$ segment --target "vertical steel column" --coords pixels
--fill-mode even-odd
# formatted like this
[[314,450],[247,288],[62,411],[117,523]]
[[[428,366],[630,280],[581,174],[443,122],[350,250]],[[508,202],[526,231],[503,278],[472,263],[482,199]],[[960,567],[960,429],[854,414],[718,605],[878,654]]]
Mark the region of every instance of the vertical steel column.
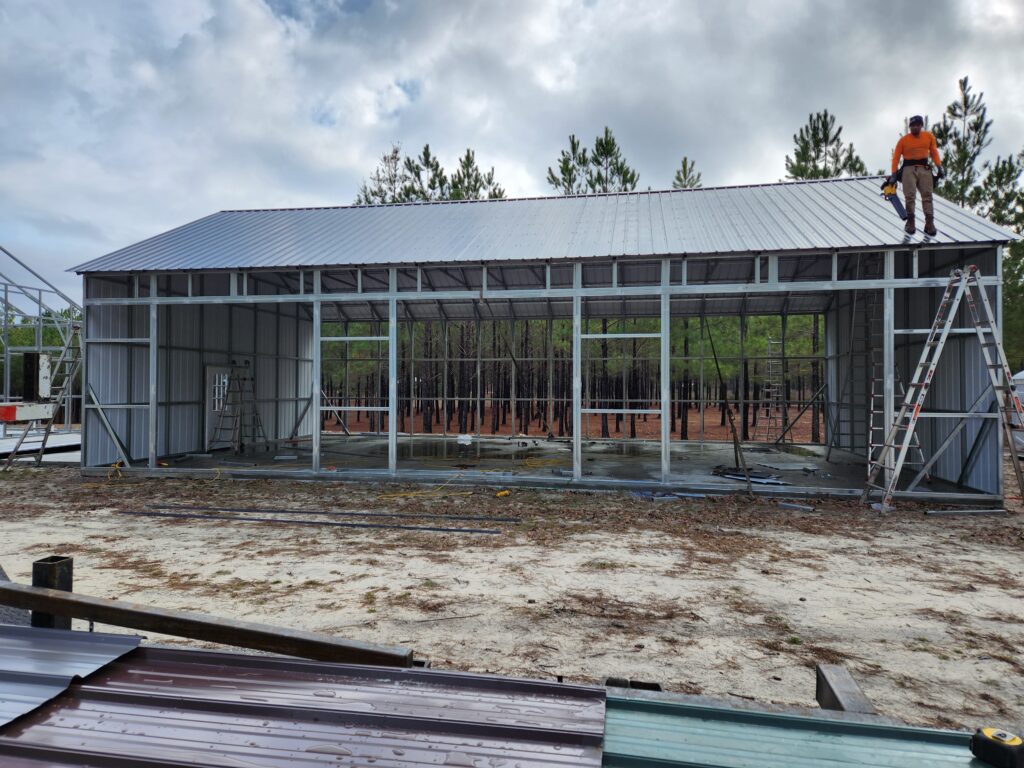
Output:
[[668,483],[670,476],[670,420],[671,398],[670,366],[671,362],[670,351],[670,318],[671,300],[669,292],[670,276],[670,259],[662,259],[660,309],[660,347],[661,431],[661,478],[663,483]]
[[700,398],[699,405],[700,427],[700,444],[703,449],[705,441],[705,333],[705,318],[702,306],[700,318],[700,368],[699,372],[700,380]]
[[393,475],[397,473],[397,410],[398,404],[397,381],[397,300],[394,296],[397,292],[397,269],[392,267],[389,271],[389,288],[388,315],[389,319],[388,336],[388,393],[389,397],[388,410],[388,471]]
[[442,411],[441,415],[442,419],[442,434],[447,438],[448,420],[448,392],[449,370],[449,343],[448,322],[442,319],[443,350],[442,365]]
[[[993,308],[996,323],[995,328],[995,336],[998,343],[1002,346],[1003,336],[1002,328],[1003,272],[1003,247],[997,245],[995,255],[995,274],[997,278]],[[1005,491],[1004,482],[1005,478],[1004,473],[1005,461],[997,460],[996,493],[1002,495]],[[1004,422],[1001,417],[996,424],[996,448],[998,456],[1002,457],[1002,447],[1004,443]],[[961,408],[965,408],[968,404],[966,393],[966,382],[964,382],[962,392]],[[1009,439],[1014,441],[1015,435],[1009,434]],[[987,291],[985,286],[980,286],[980,290]],[[1008,387],[1013,382],[1005,382]],[[1009,393],[1003,393],[1005,397]],[[998,398],[999,393],[995,393]]]
[[312,335],[312,355],[311,390],[310,394],[313,419],[312,440],[312,472],[320,472],[321,466],[322,398],[320,383],[322,374],[322,343],[321,339],[322,307],[319,295],[319,287],[315,286],[317,297],[313,300]]
[[[882,330],[883,350],[883,429],[880,435],[883,441],[895,418],[895,315],[894,300],[895,289],[891,287],[883,288],[883,326]],[[884,272],[885,280],[890,281],[894,279],[894,251],[889,250],[884,253]],[[885,484],[890,482],[895,459],[895,451],[888,451],[885,469]],[[867,429],[867,441],[870,445],[872,434],[869,422]],[[870,338],[871,328],[868,332]]]
[[149,307],[149,352],[148,356],[149,378],[149,391],[147,412],[148,420],[148,469],[155,469],[157,465],[158,382],[158,374],[157,370],[158,360],[158,313],[159,307],[152,299],[156,294],[156,276],[151,276],[151,301]]
[[81,312],[81,331],[79,339],[80,349],[80,408],[79,412],[80,424],[80,467],[88,467],[87,446],[88,430],[87,426],[86,393],[88,385],[88,358],[87,354],[88,322],[88,308],[84,299],[85,293],[83,280],[83,300]]
[[476,344],[476,435],[479,439],[482,429],[483,407],[483,395],[481,350],[482,344],[482,323],[478,312],[475,319]]
[[516,359],[516,322],[514,318],[510,322],[510,347],[508,351],[512,366],[510,374],[510,398],[511,418],[512,422],[511,427],[511,436],[514,440],[518,433],[517,428],[517,389],[518,367]]
[[580,480],[582,476],[581,436],[582,432],[582,373],[581,366],[582,300],[581,296],[582,284],[582,265],[579,261],[573,264],[572,347],[572,436],[573,480]]
[[[4,290],[3,318],[4,376],[3,387],[4,385],[3,394],[4,402],[11,402],[10,385],[10,372],[11,362],[9,336],[9,320],[10,316],[9,293],[9,287],[5,285]],[[0,437],[6,437],[7,428],[5,423],[0,424]]]
[[[739,318],[739,347],[738,386],[737,398],[740,408],[740,440],[750,440],[746,392],[747,385],[746,378],[746,350],[747,318],[745,314],[741,314]],[[745,311],[745,302],[741,311]]]

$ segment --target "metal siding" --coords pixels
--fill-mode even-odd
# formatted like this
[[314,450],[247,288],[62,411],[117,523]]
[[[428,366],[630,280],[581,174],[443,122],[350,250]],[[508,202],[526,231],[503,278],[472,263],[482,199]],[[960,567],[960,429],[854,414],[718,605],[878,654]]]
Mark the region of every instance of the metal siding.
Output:
[[845,721],[839,719],[807,716],[669,701],[670,697],[644,699],[609,696],[607,703],[604,766],[654,765],[704,768],[908,768],[915,766],[934,768],[967,768],[976,765],[970,750],[970,734],[889,724]]
[[[88,352],[87,378],[100,404],[116,404],[145,402],[148,397],[148,385],[146,347],[120,344],[90,344]],[[103,339],[148,338],[148,307],[103,306],[91,308],[87,315],[86,338],[92,340]],[[86,454],[91,465],[108,465],[118,460],[117,451],[94,410],[90,409],[86,416],[85,441]],[[145,455],[145,419],[125,409],[106,409],[106,414],[111,426],[123,442],[132,449],[133,456]]]
[[[733,187],[490,201],[435,202],[371,207],[223,211],[75,267],[78,272],[106,272],[482,261],[489,262],[644,255],[753,253],[758,252],[907,247],[904,233],[890,206],[879,196],[877,177]],[[935,244],[1007,242],[1015,237],[1011,233],[941,198],[935,200],[941,232],[928,242]]]
[[17,729],[0,730],[0,750],[64,749],[71,764],[85,765],[143,755],[153,760],[209,767],[364,764],[393,768],[427,765],[517,765],[527,767],[600,766],[605,694],[604,689],[426,670],[397,670],[205,652],[141,649],[120,662],[116,662],[23,720]]
[[85,677],[138,645],[139,637],[77,632],[6,625],[0,624],[0,726],[32,711],[66,689],[74,677]]

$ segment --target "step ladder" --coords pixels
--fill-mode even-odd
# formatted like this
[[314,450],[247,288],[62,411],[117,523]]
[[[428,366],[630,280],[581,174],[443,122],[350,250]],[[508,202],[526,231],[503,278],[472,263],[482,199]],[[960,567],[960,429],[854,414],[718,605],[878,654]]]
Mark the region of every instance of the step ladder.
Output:
[[259,414],[254,375],[248,361],[241,365],[232,360],[224,395],[223,406],[219,412],[217,422],[210,439],[210,447],[215,448],[220,443],[228,443],[235,455],[244,453],[248,447],[261,444],[268,450],[270,446]]
[[782,342],[769,337],[767,341],[766,371],[754,440],[773,441],[785,426],[784,403],[784,367]]
[[35,446],[34,459],[36,466],[41,465],[48,441],[60,414],[68,416],[67,412],[72,406],[74,389],[77,376],[81,368],[81,353],[80,324],[74,323],[70,334],[65,341],[57,361],[51,369],[51,381],[50,396],[42,401],[53,405],[52,410],[48,419],[28,421],[14,447],[6,458],[2,470],[7,471],[18,458],[19,452],[23,446]]
[[[957,269],[952,272],[924,346],[920,359],[897,415],[888,430],[879,455],[870,465],[867,481],[861,499],[866,501],[873,488],[884,492],[879,508],[884,512],[889,509],[908,455],[918,420],[940,358],[961,301],[965,299],[979,342],[983,359],[995,396],[1018,485],[1024,494],[1024,477],[1012,431],[1014,422],[1024,423],[1024,413],[1003,348],[998,336],[994,314],[984,287],[980,283],[980,272],[975,264],[963,270]],[[887,484],[883,486],[876,483],[891,456],[894,460]]]

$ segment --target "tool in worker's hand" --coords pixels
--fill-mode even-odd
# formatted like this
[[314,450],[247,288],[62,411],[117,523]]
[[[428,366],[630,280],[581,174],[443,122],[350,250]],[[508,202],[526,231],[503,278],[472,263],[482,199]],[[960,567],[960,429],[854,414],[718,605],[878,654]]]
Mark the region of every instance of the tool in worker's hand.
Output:
[[975,757],[987,764],[1000,768],[1024,768],[1024,741],[1021,737],[998,728],[986,727],[977,730],[971,740],[971,750]]
[[908,216],[904,206],[898,195],[896,184],[896,173],[885,180],[882,185],[882,195],[886,200],[890,202],[897,213],[902,220],[906,220]]

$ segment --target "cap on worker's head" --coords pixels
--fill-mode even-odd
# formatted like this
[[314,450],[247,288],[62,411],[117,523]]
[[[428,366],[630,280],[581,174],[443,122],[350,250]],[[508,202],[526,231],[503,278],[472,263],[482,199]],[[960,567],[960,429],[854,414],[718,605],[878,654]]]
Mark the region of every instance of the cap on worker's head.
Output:
[[919,115],[915,115],[910,118],[909,123],[910,126],[919,125],[923,126],[924,122],[923,117]]

